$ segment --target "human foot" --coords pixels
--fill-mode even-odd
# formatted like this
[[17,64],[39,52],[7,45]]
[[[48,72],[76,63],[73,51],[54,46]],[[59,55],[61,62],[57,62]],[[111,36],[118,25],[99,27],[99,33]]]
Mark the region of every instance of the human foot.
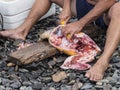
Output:
[[98,60],[98,62],[96,62],[96,63],[92,68],[91,66],[90,70],[88,70],[86,74],[84,75],[92,81],[97,81],[102,80],[102,79],[104,75],[105,70],[107,69],[109,65],[108,62],[104,63],[106,62],[102,60]]
[[0,36],[1,36],[13,39],[21,39],[25,40],[27,34],[25,33],[25,29],[21,28],[17,28],[17,29],[2,31],[0,31]]

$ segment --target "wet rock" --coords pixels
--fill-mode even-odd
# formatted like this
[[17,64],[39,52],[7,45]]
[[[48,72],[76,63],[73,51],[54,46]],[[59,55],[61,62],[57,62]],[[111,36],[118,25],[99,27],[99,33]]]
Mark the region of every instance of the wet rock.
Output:
[[99,90],[103,89],[103,86],[99,85],[95,85],[96,90],[101,89]]
[[59,72],[55,73],[57,74],[52,75],[52,78],[54,82],[58,82],[66,78],[67,78],[67,76],[65,72],[63,71]]

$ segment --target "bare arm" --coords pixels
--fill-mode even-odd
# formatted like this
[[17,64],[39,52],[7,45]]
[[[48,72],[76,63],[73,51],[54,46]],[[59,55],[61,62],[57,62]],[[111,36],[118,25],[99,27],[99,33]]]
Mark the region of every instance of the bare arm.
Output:
[[83,27],[87,24],[94,21],[95,20],[106,11],[115,3],[115,0],[99,0],[96,4],[94,8],[87,14],[81,19],[78,21],[83,24]]
[[71,17],[71,0],[64,0],[63,9],[59,17],[60,19],[60,21],[65,21],[66,24]]

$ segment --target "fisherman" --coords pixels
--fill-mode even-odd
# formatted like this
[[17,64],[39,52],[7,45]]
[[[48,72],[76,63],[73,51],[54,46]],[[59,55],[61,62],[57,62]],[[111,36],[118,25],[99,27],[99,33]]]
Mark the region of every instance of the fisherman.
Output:
[[95,64],[86,72],[85,76],[91,80],[93,81],[97,81],[102,79],[107,68],[109,64],[110,58],[114,52],[118,45],[120,40],[120,19],[119,21],[120,15],[120,4],[119,0],[36,0],[28,16],[23,24],[17,28],[13,30],[0,31],[0,35],[6,37],[8,37],[14,39],[21,39],[25,40],[28,33],[37,20],[47,13],[48,9],[49,10],[52,3],[55,3],[63,8],[63,9],[59,16],[60,20],[61,21],[65,21],[66,24],[68,21],[72,16],[76,16],[78,19],[79,20],[68,24],[67,24],[66,25],[63,29],[62,33],[66,36],[68,34],[72,35],[71,36],[71,37],[76,33],[82,31],[83,27],[88,24],[92,22],[94,22],[94,23],[102,28],[107,30],[106,42],[105,45],[104,50],[101,56]]

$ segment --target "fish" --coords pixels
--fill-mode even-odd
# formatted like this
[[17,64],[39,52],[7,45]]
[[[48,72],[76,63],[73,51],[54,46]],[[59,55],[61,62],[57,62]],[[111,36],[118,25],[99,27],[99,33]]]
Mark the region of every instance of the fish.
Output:
[[97,44],[86,34],[82,32],[80,32],[76,34],[74,34],[74,36],[70,39],[72,40],[69,40],[63,35],[61,30],[63,29],[61,28],[65,26],[63,25],[59,25],[59,26],[53,29],[50,33],[49,39],[49,43],[60,51],[70,56],[67,57],[69,58],[66,58],[64,62],[60,67],[63,69],[70,69],[85,70],[89,69],[92,66],[89,64],[88,63],[93,61],[96,55],[100,52],[101,52],[101,50]]

